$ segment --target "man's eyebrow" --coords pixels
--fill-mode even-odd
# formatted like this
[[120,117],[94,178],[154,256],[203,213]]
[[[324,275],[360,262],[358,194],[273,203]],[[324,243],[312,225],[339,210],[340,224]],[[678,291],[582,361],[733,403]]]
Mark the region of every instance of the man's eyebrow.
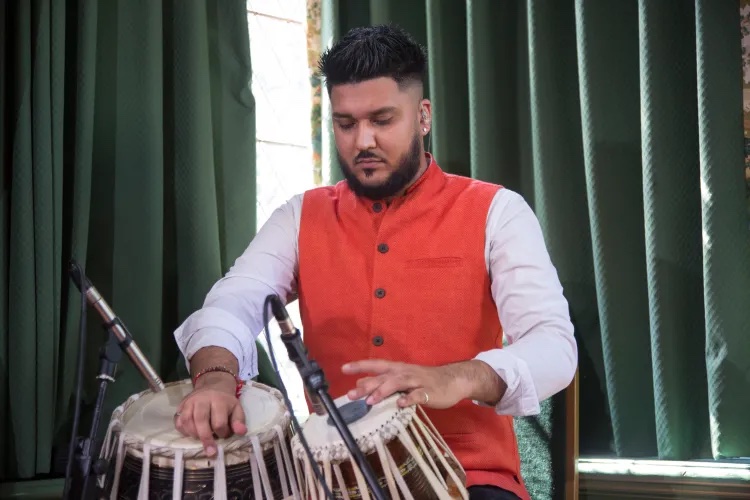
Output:
[[[393,106],[387,106],[375,110],[370,113],[369,116],[376,116],[394,112],[398,109]],[[353,115],[346,113],[334,112],[332,115],[333,118],[344,119],[354,119]]]

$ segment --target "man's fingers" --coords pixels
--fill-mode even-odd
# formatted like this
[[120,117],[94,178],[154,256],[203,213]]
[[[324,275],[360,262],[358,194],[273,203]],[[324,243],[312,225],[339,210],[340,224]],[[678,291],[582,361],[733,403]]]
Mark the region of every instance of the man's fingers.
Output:
[[398,406],[402,408],[414,405],[421,404],[425,404],[427,399],[425,395],[426,393],[425,389],[420,387],[412,390],[408,393],[399,398],[397,402]]
[[211,406],[210,419],[211,428],[216,435],[221,438],[229,438],[232,434],[230,427],[229,419],[230,413],[229,409],[224,401],[219,400],[218,402],[214,401]]
[[350,400],[354,400],[359,399],[370,394],[374,390],[382,383],[382,376],[380,377],[365,377],[357,380],[357,388],[350,390],[347,394]]
[[206,402],[196,402],[193,413],[193,419],[197,433],[197,438],[201,440],[207,456],[212,457],[216,452],[216,448],[213,436],[213,432],[211,428],[210,415],[211,406]]
[[387,378],[373,390],[371,391],[369,396],[366,401],[367,404],[372,405],[378,404],[380,402],[384,399],[399,391],[404,391],[412,388],[408,384],[405,378],[401,376],[392,376]]
[[177,418],[176,427],[183,435],[194,438],[198,438],[197,431],[195,428],[193,414],[193,409],[192,405],[185,405],[180,411],[181,415]]
[[377,379],[382,378],[382,376],[380,377],[363,377],[358,379],[357,382],[357,387],[364,387],[373,382],[373,380]]
[[346,374],[371,373],[376,374],[382,374],[400,365],[400,363],[390,361],[374,359],[375,360],[364,360],[348,363],[342,366],[342,372]]
[[175,413],[174,418],[174,424],[177,431],[184,435],[186,435],[185,428],[184,430],[184,425],[182,422],[182,414],[181,412],[185,410],[178,410],[179,414]]
[[244,411],[241,404],[238,402],[235,406],[231,414],[230,420],[231,422],[231,428],[234,433],[238,435],[243,435],[247,433],[247,429],[245,421],[245,416]]
[[418,373],[411,369],[406,368],[404,365],[380,360],[375,360],[371,365],[369,361],[356,362],[357,367],[362,368],[373,368],[365,371],[376,371],[382,369],[387,365],[393,368],[380,375],[360,378],[357,382],[357,387],[348,392],[348,397],[353,400],[368,396],[366,403],[372,405],[379,403],[384,399],[399,391],[406,391],[423,385],[423,378]]

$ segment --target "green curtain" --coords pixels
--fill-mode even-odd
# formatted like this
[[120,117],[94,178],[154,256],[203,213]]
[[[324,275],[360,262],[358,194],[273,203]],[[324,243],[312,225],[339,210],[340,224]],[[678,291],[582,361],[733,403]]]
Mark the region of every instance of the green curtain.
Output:
[[[149,360],[166,381],[186,375],[171,334],[176,326],[202,303],[208,289],[225,272],[255,233],[255,117],[245,2],[241,0],[214,2],[178,0],[127,0],[100,2],[93,0],[13,0],[0,3],[1,48],[0,53],[0,149],[5,167],[0,202],[0,294],[0,480],[30,478],[61,469],[53,466],[55,446],[65,452],[72,413],[78,342],[80,295],[67,276],[67,261],[72,257],[84,266],[90,279],[122,319]],[[85,375],[87,411],[94,401],[99,347],[105,340],[100,317],[90,311]],[[112,408],[148,386],[124,356],[116,382],[109,387],[103,427]],[[79,432],[88,430],[86,417]]]
[[[750,406],[750,312],[746,299],[750,284],[750,248],[743,167],[741,52],[738,2],[723,1],[577,0],[466,0],[362,1],[328,0],[323,3],[323,44],[328,45],[352,27],[393,21],[408,30],[429,49],[429,95],[435,108],[430,148],[445,170],[502,184],[521,193],[536,211],[569,302],[579,344],[581,454],[672,459],[750,457],[750,436],[746,424]],[[559,457],[560,399],[552,398],[538,419],[516,419],[524,469],[534,498],[545,498],[554,488],[548,469]],[[341,179],[337,165],[330,165],[332,180]],[[328,120],[328,149],[335,148]]]

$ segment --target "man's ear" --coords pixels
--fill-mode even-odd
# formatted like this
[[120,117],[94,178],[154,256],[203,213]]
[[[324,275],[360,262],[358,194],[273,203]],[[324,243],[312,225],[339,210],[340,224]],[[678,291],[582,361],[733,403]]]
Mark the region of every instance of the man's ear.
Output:
[[423,99],[420,104],[420,114],[419,118],[420,128],[423,134],[425,135],[430,132],[432,119],[431,112],[431,102],[427,99]]

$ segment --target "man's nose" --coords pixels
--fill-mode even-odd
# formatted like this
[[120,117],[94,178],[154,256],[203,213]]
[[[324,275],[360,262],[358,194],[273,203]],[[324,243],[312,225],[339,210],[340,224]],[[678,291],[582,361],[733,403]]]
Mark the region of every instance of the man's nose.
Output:
[[357,132],[357,138],[356,147],[361,151],[363,151],[375,148],[376,144],[375,145],[374,131],[370,124],[366,122],[360,122]]

